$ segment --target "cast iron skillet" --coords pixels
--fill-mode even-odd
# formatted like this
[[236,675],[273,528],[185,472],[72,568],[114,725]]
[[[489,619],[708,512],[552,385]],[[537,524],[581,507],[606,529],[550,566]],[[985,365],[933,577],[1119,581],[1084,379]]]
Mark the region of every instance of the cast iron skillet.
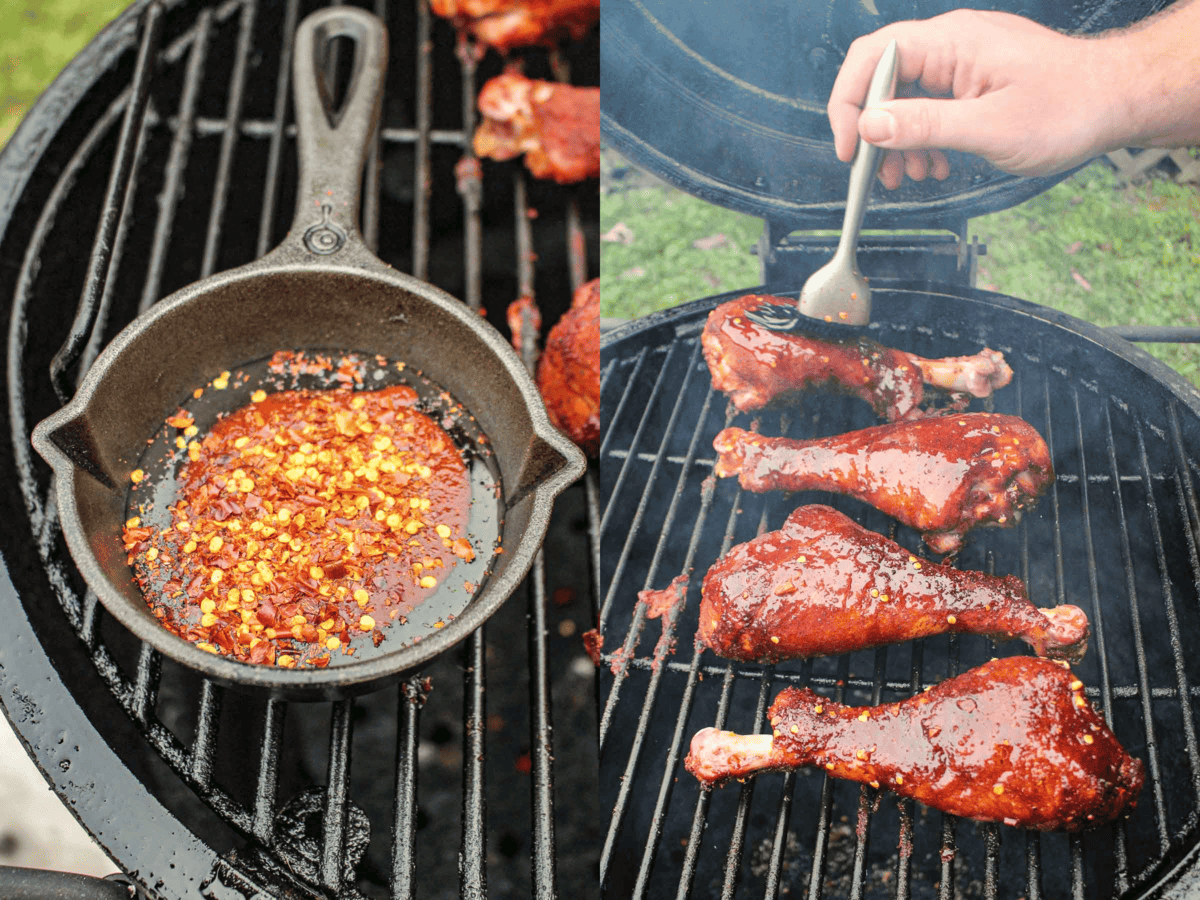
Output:
[[[181,289],[137,318],[114,339],[89,370],[70,403],[33,429],[32,444],[52,467],[61,523],[67,545],[82,575],[104,605],[126,628],[167,656],[231,687],[266,690],[283,699],[329,699],[375,689],[408,673],[468,635],[499,607],[524,577],[545,534],[554,497],[582,474],[586,461],[574,445],[550,424],[536,387],[508,343],[473,311],[438,289],[389,268],[365,248],[357,228],[359,192],[368,143],[377,126],[386,60],[386,30],[376,17],[352,8],[329,8],[310,15],[297,29],[293,73],[300,180],[294,220],[287,240],[264,258]],[[196,388],[220,374],[267,358],[280,349],[376,354],[402,361],[451,394],[472,415],[493,449],[503,491],[502,552],[495,557],[491,573],[458,616],[417,643],[381,655],[324,669],[293,670],[243,663],[202,651],[164,629],[151,614],[127,564],[121,538],[131,473],[148,441]],[[318,70],[324,52],[338,36],[354,41],[354,61],[344,104],[335,112]]]

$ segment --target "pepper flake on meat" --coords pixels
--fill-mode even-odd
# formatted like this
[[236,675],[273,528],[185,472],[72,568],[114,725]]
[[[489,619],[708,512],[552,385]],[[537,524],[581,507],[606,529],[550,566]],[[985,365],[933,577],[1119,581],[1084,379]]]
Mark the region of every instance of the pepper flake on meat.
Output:
[[[189,460],[180,472],[170,525],[159,530],[131,517],[124,529],[125,550],[152,611],[167,629],[207,651],[244,661],[288,667],[329,665],[332,653],[355,654],[355,640],[369,638],[376,647],[384,638],[382,627],[428,598],[457,559],[472,560],[476,550],[464,535],[471,503],[468,471],[452,438],[432,419],[416,409],[417,392],[399,385],[375,391],[296,390],[254,395],[251,403],[221,419],[202,440],[187,443]],[[189,417],[167,420],[172,427],[194,429]]]

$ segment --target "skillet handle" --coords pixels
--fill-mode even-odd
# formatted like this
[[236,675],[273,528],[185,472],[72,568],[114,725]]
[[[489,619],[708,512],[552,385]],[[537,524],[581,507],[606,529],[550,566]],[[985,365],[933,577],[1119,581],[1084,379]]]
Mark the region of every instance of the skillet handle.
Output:
[[[293,68],[293,85],[299,167],[299,183],[293,223],[285,244],[322,258],[334,255],[348,243],[360,244],[358,225],[360,194],[364,166],[378,125],[387,59],[387,34],[385,25],[372,14],[350,7],[331,7],[307,16],[296,29]],[[337,37],[350,38],[354,43],[352,69],[344,100],[338,110],[322,72]]]

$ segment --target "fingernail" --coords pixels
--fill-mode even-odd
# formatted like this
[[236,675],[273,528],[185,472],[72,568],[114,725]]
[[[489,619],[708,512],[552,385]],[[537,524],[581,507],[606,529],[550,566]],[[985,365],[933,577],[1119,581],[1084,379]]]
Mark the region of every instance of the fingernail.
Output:
[[866,141],[873,143],[881,143],[889,141],[895,137],[896,125],[895,118],[890,111],[879,108],[872,108],[864,111],[860,119],[860,133]]

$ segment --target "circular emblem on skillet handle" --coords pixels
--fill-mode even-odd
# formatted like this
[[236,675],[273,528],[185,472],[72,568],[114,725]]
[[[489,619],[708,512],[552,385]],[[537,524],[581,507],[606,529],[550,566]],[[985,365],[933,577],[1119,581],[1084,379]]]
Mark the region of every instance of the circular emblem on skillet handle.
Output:
[[343,247],[347,239],[347,232],[331,220],[332,207],[327,204],[321,206],[322,214],[322,221],[313,225],[307,229],[303,236],[303,242],[305,246],[311,253],[324,256],[334,254]]

